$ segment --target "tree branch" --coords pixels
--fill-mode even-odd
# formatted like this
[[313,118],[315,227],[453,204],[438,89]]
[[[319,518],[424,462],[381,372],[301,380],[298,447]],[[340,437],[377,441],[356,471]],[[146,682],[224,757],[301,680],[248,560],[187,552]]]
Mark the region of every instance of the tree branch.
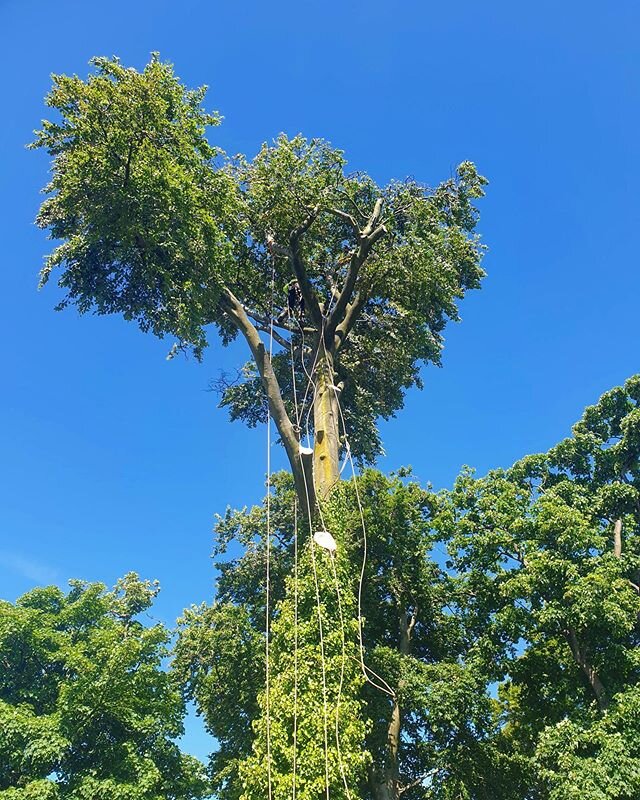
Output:
[[312,481],[308,477],[308,466],[300,452],[299,441],[292,423],[285,408],[280,387],[269,356],[256,328],[250,320],[242,304],[229,289],[225,289],[221,299],[221,307],[244,336],[248,344],[259,372],[267,398],[271,415],[284,445],[292,470],[299,500],[305,513],[315,514],[315,500]]
[[335,208],[328,208],[327,211],[332,214],[344,220],[349,223],[354,230],[359,234],[360,230],[358,225],[354,217],[350,214],[339,209]]
[[[382,198],[378,198],[375,204],[374,209],[364,229],[360,232],[354,219],[344,212],[338,212],[342,216],[346,216],[354,224],[358,239],[358,246],[351,258],[344,285],[339,295],[326,329],[327,342],[335,346],[340,346],[348,334],[344,330],[339,344],[335,343],[335,336],[339,327],[343,322],[352,300],[360,270],[375,244],[386,232],[385,226],[379,223],[382,212],[383,204]],[[350,324],[349,330],[353,327],[353,323]],[[335,209],[331,212],[336,213]]]
[[366,291],[357,294],[352,303],[348,303],[343,321],[338,324],[333,334],[334,338],[333,347],[336,352],[341,348],[354,326],[363,309],[367,299]]
[[273,336],[274,340],[278,342],[283,348],[288,349],[290,345],[289,340],[285,338],[277,331],[273,329],[277,326],[291,333],[295,332],[289,327],[268,318],[250,309],[245,306],[244,309],[246,313],[254,322],[257,329],[265,333]]
[[582,649],[578,641],[576,633],[572,627],[568,627],[564,632],[566,637],[575,662],[581,669],[585,675],[594,694],[600,710],[605,710],[609,705],[604,686],[601,681],[597,672],[587,657],[585,650]]
[[255,324],[256,329],[268,335],[271,335],[278,344],[285,349],[289,349],[289,341],[283,337],[275,330],[271,327],[260,323]]

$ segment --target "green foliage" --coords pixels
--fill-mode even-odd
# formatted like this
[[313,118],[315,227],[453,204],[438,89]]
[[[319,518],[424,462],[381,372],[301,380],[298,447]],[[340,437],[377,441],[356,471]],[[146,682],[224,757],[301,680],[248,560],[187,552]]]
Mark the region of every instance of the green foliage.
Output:
[[204,90],[186,91],[169,66],[154,56],[142,73],[123,67],[117,59],[96,58],[92,62],[96,71],[86,82],[75,76],[56,75],[46,103],[60,114],[59,122],[44,121],[33,146],[45,148],[53,157],[53,177],[45,191],[51,195],[42,205],[37,224],[50,229],[51,238],[63,240],[48,259],[41,278],[46,283],[53,268],[64,267],[60,282],[67,294],[60,307],[74,302],[82,313],[93,308],[99,313],[121,313],[157,335],[171,334],[199,351],[207,344],[203,328],[210,320],[230,265],[229,231],[224,228],[233,220],[235,186],[227,175],[212,166],[219,152],[205,140],[205,127],[219,124],[220,118],[201,109]]
[[[330,715],[335,712],[335,680],[341,661],[341,632],[344,627],[347,662],[342,690],[350,721],[341,725],[343,758],[352,760],[350,797],[381,799],[390,779],[406,800],[628,800],[638,795],[638,690],[640,674],[639,509],[640,443],[636,429],[640,381],[636,376],[602,397],[574,427],[573,435],[545,454],[526,457],[506,471],[495,471],[480,480],[465,470],[451,491],[435,494],[412,481],[408,471],[389,477],[367,469],[354,481],[342,482],[322,509],[324,523],[340,544],[337,559],[343,626],[325,552],[320,550],[319,593],[324,626]],[[177,652],[186,654],[191,693],[221,745],[212,765],[229,764],[220,797],[264,797],[266,790],[266,699],[264,691],[265,569],[265,507],[227,514],[218,522],[218,557],[224,557],[233,540],[244,546],[243,554],[220,563],[219,604],[185,619]],[[295,630],[298,634],[299,793],[322,794],[322,699],[316,602],[307,532],[301,526],[298,582],[294,578],[294,492],[290,475],[278,475],[271,503],[273,534],[270,564],[272,579],[270,727],[272,778],[275,793],[291,794]],[[389,738],[396,706],[402,716],[397,763],[390,758]],[[335,748],[329,743],[331,793],[342,797]],[[242,708],[240,729],[225,728],[228,708]],[[371,682],[362,679],[357,619],[362,613],[363,661]],[[364,555],[364,529],[367,551],[361,588],[359,575]],[[239,665],[234,679],[226,657]],[[298,626],[294,625],[296,585],[298,597]],[[391,687],[394,698],[374,685]]]
[[[451,491],[435,494],[400,474],[388,478],[372,470],[339,485],[318,511],[340,546],[335,561],[312,544],[310,527],[296,523],[294,480],[276,475],[271,499],[270,598],[265,597],[266,507],[228,512],[217,524],[220,577],[215,604],[190,608],[182,618],[171,680],[160,668],[168,637],[160,626],[144,629],[134,618],[150,604],[157,588],[128,575],[111,594],[98,585],[74,584],[68,596],[55,589],[36,590],[0,612],[0,798],[170,798],[202,796],[206,789],[197,765],[175,748],[184,699],[193,700],[219,745],[209,766],[217,796],[231,800],[265,798],[270,774],[274,800],[296,794],[303,800],[323,796],[404,800],[625,800],[639,796],[640,563],[640,375],[589,406],[565,442],[479,479],[465,470]],[[56,76],[48,102],[59,116],[45,123],[35,142],[53,156],[53,175],[38,220],[59,241],[42,274],[59,269],[65,305],[122,316],[201,355],[213,325],[226,345],[242,331],[256,359],[241,370],[238,381],[221,380],[222,402],[232,417],[253,426],[266,420],[268,396],[300,490],[298,439],[307,417],[312,434],[314,393],[303,394],[326,356],[326,383],[338,387],[351,453],[362,463],[373,462],[382,449],[375,423],[401,409],[407,388],[420,385],[421,364],[439,364],[445,325],[458,317],[458,301],[483,278],[475,204],[486,182],[468,161],[433,191],[411,180],[379,186],[365,173],[348,173],[344,154],[322,140],[280,136],[251,159],[226,156],[205,137],[220,118],[203,111],[204,90],[191,92],[155,56],[141,74],[113,60],[96,59],[90,78]],[[307,308],[287,309],[286,292],[296,276]],[[275,329],[275,352],[266,367],[259,335]],[[271,630],[269,684],[266,692],[265,630]],[[234,542],[244,548],[240,557],[229,557]]]
[[616,696],[615,705],[607,715],[599,716],[592,713],[573,719],[565,718],[555,726],[547,728],[540,737],[536,752],[536,761],[543,784],[548,791],[549,800],[632,800],[640,795],[640,738],[638,734],[640,722],[640,693],[637,685]]
[[[232,291],[258,330],[268,332],[270,319],[277,320],[275,370],[290,417],[295,405],[290,347],[298,386],[303,388],[315,365],[318,342],[336,325],[336,380],[344,383],[342,401],[353,454],[370,462],[382,451],[375,423],[401,409],[406,389],[420,384],[420,364],[439,363],[445,322],[458,319],[457,304],[467,290],[478,288],[484,274],[480,266],[483,249],[473,231],[478,217],[472,203],[483,194],[484,180],[469,161],[460,165],[455,176],[432,191],[412,180],[379,187],[368,174],[347,172],[343,153],[322,140],[280,135],[273,144],[264,144],[254,159],[228,157],[206,140],[206,128],[219,124],[220,116],[203,111],[204,90],[188,91],[175,76],[172,67],[154,56],[142,72],[122,66],[118,60],[94,59],[95,73],[86,79],[56,75],[47,102],[57,113],[57,121],[45,121],[33,146],[45,148],[53,158],[53,176],[37,222],[60,242],[47,261],[42,277],[45,282],[53,269],[61,269],[59,283],[67,294],[60,307],[75,303],[81,312],[120,313],[158,336],[173,335],[179,348],[191,348],[200,356],[207,343],[207,327],[216,324],[225,345],[237,335],[238,327],[225,305]],[[254,366],[247,365],[236,384],[223,384],[222,402],[233,417],[252,425],[265,420],[265,392]],[[286,288],[301,269],[317,313],[308,305],[306,315],[287,316]],[[375,242],[364,245],[363,234],[379,200],[383,200]],[[270,254],[266,244],[272,236],[278,251]]]
[[21,597],[15,605],[0,601],[0,790],[2,800],[26,800],[104,798],[108,800],[153,800],[201,798],[208,793],[201,766],[194,758],[181,754],[173,739],[182,733],[183,703],[161,664],[167,653],[168,634],[160,624],[147,629],[133,617],[150,607],[158,587],[129,573],[111,593],[103,585],[72,581],[68,594],[55,587],[36,589]]
[[627,744],[637,735],[636,691],[640,678],[640,592],[638,579],[640,562],[640,441],[636,430],[640,400],[640,378],[636,376],[605,394],[574,427],[573,435],[545,454],[525,458],[508,471],[497,471],[480,480],[464,473],[446,498],[436,524],[449,544],[450,566],[456,569],[467,597],[462,610],[471,637],[467,661],[476,661],[499,683],[506,723],[503,734],[513,750],[527,756],[539,777],[542,795],[556,800],[581,796],[599,800],[636,796],[640,763],[637,748]]
[[240,765],[239,776],[243,789],[242,800],[257,800],[268,795],[269,763],[271,767],[272,796],[277,800],[291,797],[295,778],[296,796],[308,800],[322,796],[328,781],[330,796],[346,800],[357,792],[364,779],[369,759],[365,744],[366,724],[363,719],[359,690],[362,682],[357,655],[357,626],[354,619],[355,595],[350,590],[349,563],[343,554],[334,558],[307,540],[300,559],[297,574],[287,580],[285,599],[277,605],[271,632],[270,685],[268,699],[265,688],[259,692],[260,715],[253,722],[255,736],[251,755]]
[[[518,758],[503,751],[495,740],[499,725],[499,712],[487,692],[488,677],[474,666],[461,663],[466,642],[460,620],[447,609],[456,587],[434,560],[431,520],[439,507],[437,497],[415,484],[368,469],[357,481],[365,522],[368,550],[362,587],[360,581],[364,537],[355,484],[343,482],[322,509],[323,523],[339,542],[335,576],[326,551],[311,547],[306,526],[299,525],[298,581],[295,577],[294,494],[290,475],[276,475],[270,513],[273,531],[270,565],[272,605],[270,652],[271,676],[269,699],[272,782],[274,796],[290,796],[292,790],[294,715],[297,719],[296,786],[299,796],[318,797],[324,788],[324,719],[321,647],[318,624],[318,597],[322,622],[327,700],[329,781],[331,796],[347,797],[339,764],[344,766],[350,797],[369,797],[387,767],[386,743],[395,701],[379,687],[388,685],[398,698],[404,725],[397,777],[408,798],[459,798],[472,786],[474,796],[490,798],[497,785],[521,786],[515,770]],[[219,556],[234,538],[246,547],[242,556],[223,562],[216,605],[190,610],[183,618],[175,664],[220,748],[212,757],[212,770],[221,798],[264,797],[267,791],[266,704],[264,663],[265,597],[265,510],[262,506],[241,512],[230,512],[218,521]],[[340,759],[335,740],[336,695],[341,684],[339,708]],[[363,623],[363,649],[361,654],[357,622],[359,589]],[[229,727],[229,708],[240,708],[240,727]],[[411,623],[410,640],[405,651],[401,641]],[[298,693],[295,716],[293,699],[296,684]]]

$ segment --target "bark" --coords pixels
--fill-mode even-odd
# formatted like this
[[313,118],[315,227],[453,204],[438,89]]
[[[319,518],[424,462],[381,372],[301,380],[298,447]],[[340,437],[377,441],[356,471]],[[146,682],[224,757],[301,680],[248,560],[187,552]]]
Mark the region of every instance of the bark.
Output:
[[622,519],[616,519],[614,525],[613,542],[614,554],[617,558],[621,558],[622,554]]
[[259,372],[269,405],[270,413],[283,443],[293,474],[295,487],[301,511],[307,518],[313,518],[316,506],[311,456],[301,455],[299,438],[287,413],[282,398],[281,391],[268,354],[257,330],[250,320],[240,302],[228,289],[222,301],[222,308],[230,317],[246,339]]
[[348,219],[355,231],[357,244],[351,258],[345,282],[332,312],[325,316],[308,275],[300,247],[301,240],[323,211],[320,205],[312,209],[299,227],[291,232],[287,245],[282,245],[269,236],[266,245],[272,257],[282,256],[287,258],[298,281],[305,303],[306,312],[318,337],[318,356],[313,377],[315,385],[313,405],[315,438],[313,455],[301,454],[299,437],[286,411],[280,388],[269,357],[258,331],[268,332],[284,348],[289,342],[273,331],[273,322],[256,312],[245,308],[229,289],[225,289],[220,305],[221,310],[228,315],[246,339],[259,372],[268,401],[271,416],[275,423],[289,460],[301,510],[310,521],[316,517],[317,501],[327,498],[339,480],[339,432],[340,426],[338,392],[335,387],[334,358],[355,324],[366,302],[366,294],[356,290],[360,270],[377,241],[387,233],[385,226],[381,223],[383,200],[379,197],[364,228],[359,230],[354,217],[337,209],[324,209]]
[[574,629],[570,627],[565,633],[574,660],[586,677],[590,687],[596,699],[599,708],[602,712],[607,709],[609,705],[609,701],[606,694],[605,688],[596,670],[589,659],[585,648],[581,647]]
[[338,393],[334,385],[333,357],[326,348],[323,340],[319,345],[319,350],[315,375],[314,414],[315,444],[314,442],[313,467],[314,484],[318,499],[326,499],[340,478],[339,461],[339,416]]
[[[387,740],[385,764],[382,770],[372,770],[370,777],[370,784],[375,800],[399,800],[402,793],[402,789],[400,781],[399,752],[402,721],[402,711],[397,695],[393,700],[391,715],[387,730]],[[404,655],[408,655],[411,650],[411,637],[416,621],[416,609],[409,615],[403,611],[399,614],[398,623],[398,650]]]

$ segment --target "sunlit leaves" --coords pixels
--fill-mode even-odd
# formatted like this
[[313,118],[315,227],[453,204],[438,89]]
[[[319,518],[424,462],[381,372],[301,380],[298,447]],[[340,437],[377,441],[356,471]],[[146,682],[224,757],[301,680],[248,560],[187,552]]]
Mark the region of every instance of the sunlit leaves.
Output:
[[118,60],[94,59],[95,72],[86,82],[77,77],[54,76],[54,86],[46,102],[62,116],[60,122],[44,122],[33,146],[45,147],[53,157],[53,175],[37,222],[50,230],[51,238],[62,240],[48,260],[41,278],[46,281],[54,268],[63,267],[59,283],[67,292],[61,306],[74,302],[81,311],[118,312],[159,336],[170,334],[200,351],[206,342],[204,327],[213,320],[217,299],[230,264],[229,226],[233,217],[235,187],[229,177],[215,165],[218,152],[205,139],[206,127],[219,124],[219,118],[202,111],[203,90],[187,91],[173,73],[172,67],[154,58],[141,73],[121,65]]
[[67,595],[55,587],[32,590],[14,604],[0,603],[0,796],[5,800],[32,800],[95,798],[142,800],[189,800],[205,796],[208,790],[200,763],[180,752],[173,739],[182,733],[183,703],[162,665],[167,653],[168,633],[160,624],[146,629],[133,617],[149,607],[158,588],[130,573],[121,580],[114,592],[107,592],[103,585],[74,581]]
[[[379,187],[367,173],[349,173],[344,154],[323,140],[281,134],[272,144],[264,144],[254,158],[228,157],[208,141],[207,132],[221,120],[203,109],[204,90],[187,90],[168,65],[155,56],[141,73],[114,59],[93,59],[94,73],[87,79],[57,75],[47,100],[55,119],[44,121],[33,146],[45,148],[53,159],[52,178],[37,221],[58,243],[42,271],[43,283],[55,269],[65,295],[58,307],[75,304],[81,312],[118,313],[156,335],[174,337],[176,348],[203,354],[212,324],[227,345],[238,332],[219,302],[230,289],[264,333],[272,316],[283,322],[276,366],[285,406],[291,415],[296,402],[290,364],[292,358],[300,395],[317,365],[314,354],[358,252],[361,263],[344,309],[360,308],[347,327],[335,363],[352,455],[371,464],[383,450],[375,424],[401,409],[407,389],[421,385],[420,370],[425,363],[439,364],[446,322],[458,319],[458,303],[468,291],[481,285],[483,248],[473,231],[478,217],[473,201],[482,196],[485,181],[470,162],[461,163],[456,174],[433,191],[410,179]],[[237,385],[223,387],[223,401],[234,418],[253,425],[264,420],[265,398],[255,374],[244,374]],[[294,242],[320,313],[286,317],[286,287],[295,275],[287,251]],[[380,198],[383,204],[376,244],[361,251],[362,235]],[[270,254],[265,242],[271,237],[278,247]]]

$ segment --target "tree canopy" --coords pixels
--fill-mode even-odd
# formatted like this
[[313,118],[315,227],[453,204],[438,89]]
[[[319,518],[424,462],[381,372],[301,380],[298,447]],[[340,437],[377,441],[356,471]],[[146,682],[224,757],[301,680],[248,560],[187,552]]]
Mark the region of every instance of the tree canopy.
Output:
[[[250,426],[273,419],[292,470],[269,478],[265,504],[224,514],[216,524],[219,579],[214,603],[188,608],[182,616],[170,674],[161,668],[169,637],[162,627],[143,628],[134,618],[154,597],[157,588],[129,574],[114,591],[74,581],[70,593],[41,588],[0,609],[0,656],[7,668],[0,678],[0,798],[199,798],[210,788],[227,800],[332,800],[633,800],[640,795],[640,648],[640,376],[604,394],[557,447],[480,478],[466,468],[449,491],[422,487],[406,469],[388,477],[369,467],[342,482],[338,458],[350,454],[363,469],[382,451],[376,423],[401,409],[407,389],[421,385],[421,365],[439,364],[446,322],[458,319],[458,303],[484,276],[475,205],[487,182],[469,161],[435,189],[410,178],[381,185],[368,173],[348,171],[344,153],[322,140],[282,134],[252,157],[229,156],[209,140],[222,117],[203,108],[205,90],[188,90],[156,54],[141,73],[113,59],[96,58],[89,78],[57,76],[47,102],[54,112],[33,143],[52,156],[52,177],[37,221],[57,241],[41,276],[44,283],[55,269],[65,294],[59,306],[121,316],[201,358],[213,330],[225,346],[241,334],[252,356],[235,379],[221,378],[222,406]],[[206,780],[198,764],[175,746],[185,701],[193,701],[217,744]],[[315,545],[316,535],[335,537],[336,552]]]
[[[420,364],[439,364],[445,323],[458,319],[457,302],[482,281],[482,246],[474,230],[478,215],[473,205],[486,183],[469,161],[459,165],[455,175],[433,190],[410,178],[380,186],[365,172],[347,172],[344,154],[325,141],[281,134],[272,144],[265,144],[254,158],[229,157],[207,139],[208,131],[220,123],[220,116],[203,110],[204,89],[186,90],[167,63],[155,56],[141,73],[113,59],[96,58],[89,79],[57,75],[46,103],[58,113],[54,121],[45,121],[34,143],[52,155],[52,178],[37,221],[59,242],[41,274],[44,283],[55,269],[66,295],[58,307],[75,304],[81,312],[119,313],[159,336],[173,336],[176,348],[202,353],[212,326],[226,345],[241,332],[253,356],[236,382],[223,384],[222,404],[250,426],[265,420],[268,406],[286,449],[303,500],[299,440],[304,426],[327,434],[309,482],[319,484],[324,495],[336,481],[337,452],[346,446],[345,433],[353,456],[371,463],[382,450],[375,423],[401,409],[406,389],[421,384]],[[289,308],[286,288],[295,279],[298,284],[305,310]],[[322,395],[339,389],[343,432],[332,396],[323,404]],[[274,352],[267,354],[261,335],[273,335]],[[304,392],[311,379],[316,391]]]
[[[328,742],[332,797],[498,800],[629,800],[639,793],[640,759],[637,737],[640,625],[639,555],[640,509],[640,376],[605,394],[573,428],[573,435],[550,450],[479,478],[465,470],[451,490],[438,492],[420,487],[405,471],[389,478],[372,469],[339,486],[324,507],[324,521],[337,539],[339,583],[331,582],[331,557],[318,549],[322,621],[330,633],[325,658],[329,717],[335,716],[337,687],[362,727],[344,725],[340,752],[333,738]],[[229,512],[218,521],[218,555],[221,573],[215,605],[191,609],[183,619],[176,664],[188,697],[194,700],[221,746],[215,756],[219,796],[251,800],[265,795],[264,615],[265,509],[259,506],[249,511]],[[294,650],[298,653],[298,705],[301,718],[322,722],[321,644],[313,601],[314,577],[308,550],[299,557],[296,583],[294,495],[289,475],[280,475],[271,505],[273,626],[272,653],[276,685],[270,710],[277,751],[273,756],[274,798],[291,796]],[[315,741],[298,740],[299,796],[314,796],[325,767],[315,756],[322,745],[322,728],[316,727]],[[246,547],[241,557],[223,558],[234,537]],[[227,708],[242,708],[240,727],[229,728]],[[362,614],[363,652],[349,621]],[[340,782],[340,757],[349,765],[348,792]],[[248,770],[263,782],[235,782]],[[237,664],[242,679],[235,682],[224,677]],[[343,660],[350,666],[342,675],[335,669]],[[299,625],[292,625],[293,609],[298,608]]]
[[103,585],[72,581],[66,594],[56,587],[33,589],[13,604],[0,600],[0,797],[5,800],[80,800],[99,797],[108,800],[192,800],[207,797],[209,786],[199,761],[181,753],[174,739],[183,733],[182,721],[184,709],[180,694],[162,664],[168,652],[169,635],[163,626],[144,627],[136,618],[150,607],[159,587],[130,573],[110,592]]

